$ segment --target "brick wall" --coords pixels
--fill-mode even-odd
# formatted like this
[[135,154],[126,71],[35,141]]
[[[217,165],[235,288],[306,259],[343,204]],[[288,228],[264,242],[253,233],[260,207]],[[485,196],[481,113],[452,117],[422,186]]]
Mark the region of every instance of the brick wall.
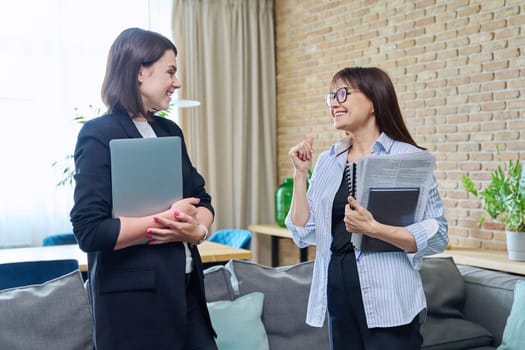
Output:
[[279,181],[293,173],[287,155],[288,149],[307,135],[313,135],[317,155],[341,135],[333,129],[323,97],[327,93],[330,79],[336,71],[345,66],[377,66],[387,71],[393,80],[407,124],[417,143],[429,149],[437,158],[436,175],[449,222],[450,245],[455,246],[504,250],[505,235],[502,227],[490,221],[479,229],[476,222],[481,213],[478,201],[468,196],[461,186],[461,174],[468,173],[479,180],[488,180],[491,171],[499,164],[495,147],[500,147],[502,160],[525,158],[525,0],[456,1],[426,0],[337,1],[329,0],[275,0],[277,87],[277,132]]

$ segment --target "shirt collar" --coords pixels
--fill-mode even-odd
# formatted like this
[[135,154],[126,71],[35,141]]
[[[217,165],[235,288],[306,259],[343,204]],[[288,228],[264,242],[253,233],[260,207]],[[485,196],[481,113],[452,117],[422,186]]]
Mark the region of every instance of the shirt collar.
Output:
[[383,132],[381,134],[374,144],[372,148],[372,154],[380,154],[384,153],[389,154],[392,147],[395,141]]
[[351,135],[348,135],[342,138],[334,144],[332,146],[330,149],[330,154],[333,155],[338,156],[346,151],[350,148],[352,144]]
[[[387,135],[383,131],[375,142],[372,148],[372,154],[389,153],[392,146],[395,141]],[[348,151],[352,144],[351,135],[347,135],[339,140],[334,144],[332,146],[330,150],[330,154],[333,155],[338,156],[347,151]]]

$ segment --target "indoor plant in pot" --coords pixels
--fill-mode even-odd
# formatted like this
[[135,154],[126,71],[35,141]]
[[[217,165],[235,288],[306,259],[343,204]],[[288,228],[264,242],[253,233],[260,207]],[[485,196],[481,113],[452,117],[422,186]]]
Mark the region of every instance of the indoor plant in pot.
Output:
[[[475,183],[470,176],[463,175],[462,180],[465,190],[480,199],[482,207],[491,217],[505,226],[508,255],[510,260],[525,260],[525,172],[519,160],[514,161],[510,159],[506,172],[501,165],[491,173],[491,180],[486,188],[478,190]],[[481,225],[485,219],[481,215],[479,223]]]
[[[55,185],[59,187],[68,185],[73,187],[74,171],[74,155],[68,152],[63,159],[53,162],[51,166],[62,169],[60,171],[61,180]],[[85,113],[80,111],[78,107],[74,108],[74,120],[76,123],[83,124],[91,119],[101,115],[102,107],[90,104],[87,111]],[[169,117],[174,107],[184,108],[200,106],[200,102],[193,100],[172,100],[166,110],[162,110],[155,113],[158,116],[165,118]]]
[[[61,177],[60,181],[56,185],[57,187],[66,186],[66,185],[73,186],[74,172],[74,157],[72,153],[67,153],[63,159],[53,162],[52,165],[53,167],[62,169],[60,173]],[[74,108],[74,117],[73,119],[76,123],[83,124],[90,119],[91,119],[101,114],[101,107],[95,106],[91,104],[87,108],[87,113],[81,112],[79,108],[77,107]]]

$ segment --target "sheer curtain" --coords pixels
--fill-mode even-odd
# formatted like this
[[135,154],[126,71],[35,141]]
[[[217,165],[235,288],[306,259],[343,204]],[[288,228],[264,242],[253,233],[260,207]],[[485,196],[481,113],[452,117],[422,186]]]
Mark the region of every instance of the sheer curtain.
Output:
[[0,176],[0,247],[40,245],[44,236],[54,233],[71,231],[69,212],[72,206],[72,185],[57,187],[63,167],[53,167],[52,163],[72,153],[80,125],[72,119],[77,112],[92,118],[95,109],[101,107],[100,90],[109,46],[120,31],[128,27],[150,28],[171,37],[171,0],[111,0],[71,1],[55,0],[20,0],[0,3],[0,60],[3,70],[3,76],[0,82],[0,110],[2,114],[2,122],[0,142],[0,162],[2,169]]
[[179,75],[182,83],[181,94],[182,98],[201,100],[201,107],[182,111],[181,120],[190,154],[196,167],[204,176],[216,210],[214,229],[229,228],[246,228],[249,224],[273,222],[273,197],[276,179],[276,132],[275,121],[276,105],[273,0],[250,1],[242,0],[173,0],[173,33],[179,52]]

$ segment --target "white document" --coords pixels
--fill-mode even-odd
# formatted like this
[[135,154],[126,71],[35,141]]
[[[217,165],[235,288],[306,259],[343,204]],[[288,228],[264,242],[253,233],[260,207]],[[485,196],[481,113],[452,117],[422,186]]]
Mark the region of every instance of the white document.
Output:
[[[363,207],[367,208],[370,188],[384,188],[415,187],[419,188],[419,195],[414,222],[418,222],[422,220],[426,204],[435,166],[435,159],[433,155],[426,151],[392,155],[371,155],[363,158],[357,162],[357,172],[356,176],[357,188],[356,199]],[[358,233],[352,233],[352,242],[355,248],[359,250],[361,246],[362,234]]]

